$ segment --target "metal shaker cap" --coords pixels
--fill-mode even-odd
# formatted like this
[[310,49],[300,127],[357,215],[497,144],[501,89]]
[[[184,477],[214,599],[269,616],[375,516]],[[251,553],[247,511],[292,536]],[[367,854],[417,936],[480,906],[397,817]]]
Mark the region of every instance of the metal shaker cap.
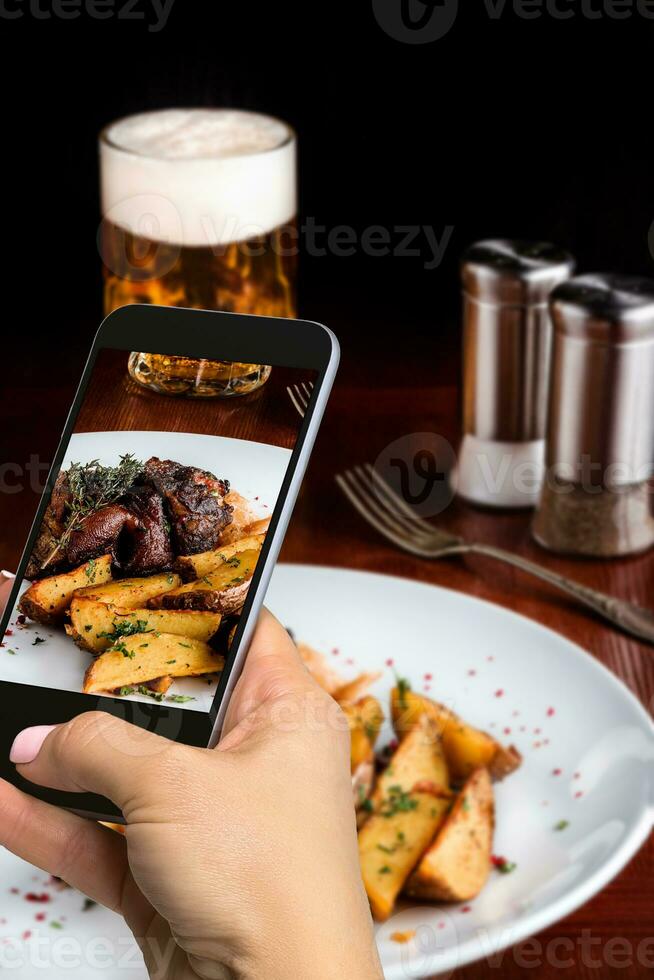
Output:
[[514,305],[525,306],[546,304],[553,288],[571,276],[574,269],[574,259],[570,253],[550,243],[503,239],[490,239],[473,244],[463,255],[461,270],[464,292],[478,302],[494,305]]
[[608,273],[579,276],[558,286],[551,296],[551,311],[556,327],[568,335],[610,344],[615,344],[648,339],[654,337],[654,280],[625,275]]

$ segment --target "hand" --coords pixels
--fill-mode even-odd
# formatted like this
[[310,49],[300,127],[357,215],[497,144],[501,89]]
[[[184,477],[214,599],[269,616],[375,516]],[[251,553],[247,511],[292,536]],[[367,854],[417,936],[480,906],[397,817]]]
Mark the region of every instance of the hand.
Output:
[[287,632],[264,610],[242,676],[231,701],[223,739],[215,751],[171,743],[102,712],[87,713],[64,725],[26,730],[17,737],[10,755],[22,776],[35,783],[65,791],[88,791],[106,796],[121,808],[127,823],[125,838],[93,822],[41,802],[0,779],[0,844],[123,915],[139,943],[152,980],[251,978],[271,980],[368,980],[381,977],[368,905],[360,878],[349,770],[349,734],[339,709],[307,673]]

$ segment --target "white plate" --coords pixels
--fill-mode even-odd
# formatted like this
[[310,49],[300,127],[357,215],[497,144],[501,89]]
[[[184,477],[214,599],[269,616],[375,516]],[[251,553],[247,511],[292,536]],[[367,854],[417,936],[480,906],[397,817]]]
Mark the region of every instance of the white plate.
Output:
[[[518,748],[525,756],[521,770],[496,787],[497,815],[495,853],[517,863],[517,870],[507,876],[494,872],[480,897],[464,906],[406,905],[376,931],[387,980],[432,976],[507,948],[564,916],[590,898],[618,873],[650,833],[654,819],[654,726],[643,708],[616,678],[577,646],[530,620],[462,594],[403,579],[325,568],[281,565],[275,573],[265,602],[296,635],[330,656],[350,676],[364,668],[385,670],[374,692],[386,705],[395,669],[418,689],[447,703],[468,720]],[[414,941],[401,945],[390,939],[391,933],[418,930]],[[559,833],[552,828],[561,820],[569,820],[569,827]]]
[[[495,851],[519,865],[508,877],[494,872],[482,895],[467,906],[406,905],[376,931],[387,980],[428,977],[505,949],[566,915],[602,888],[626,863],[651,831],[654,812],[654,728],[644,709],[618,680],[578,647],[529,620],[464,595],[401,579],[318,567],[280,565],[274,573],[266,604],[302,639],[325,651],[348,677],[363,668],[384,669],[375,693],[386,703],[395,668],[415,685],[460,711],[470,721],[515,744],[525,754],[523,768],[497,787],[497,829]],[[27,965],[13,972],[17,980],[33,980],[28,954],[34,938],[20,942],[24,930],[37,931],[53,964],[48,976],[55,980],[114,978],[119,956],[132,955],[126,928],[118,918],[99,908],[81,914],[82,901],[76,893],[60,893],[45,909],[48,920],[65,913],[62,931],[34,922],[36,908],[23,898],[46,877],[0,850],[0,879],[8,889],[0,900],[0,968],[4,938],[10,938],[9,950]],[[64,936],[75,944],[82,966],[58,970],[54,963],[55,942]],[[94,972],[92,956],[98,936],[104,937],[111,951],[107,968]],[[389,938],[394,931],[418,930],[414,941],[401,946]],[[553,826],[560,820],[569,820],[568,829],[557,833]],[[129,976],[143,980],[145,973],[134,967]]]
[[[113,431],[73,434],[63,464],[64,470],[73,462],[85,463],[97,458],[103,465],[114,465],[128,452],[145,461],[152,455],[209,470],[219,477],[228,479],[233,489],[253,502],[253,508],[261,517],[272,514],[292,452],[279,447],[248,441],[207,435],[150,431]],[[24,629],[16,625],[17,608],[9,621],[13,634],[5,643],[15,654],[0,658],[0,676],[3,680],[80,693],[85,670],[92,661],[91,655],[79,650],[62,631],[28,622]],[[216,682],[208,683],[206,678],[185,678],[174,681],[168,695],[190,697],[194,700],[175,705],[183,709],[209,711],[215,694]],[[131,695],[128,700],[148,702],[147,696]],[[37,637],[45,641],[34,645]]]

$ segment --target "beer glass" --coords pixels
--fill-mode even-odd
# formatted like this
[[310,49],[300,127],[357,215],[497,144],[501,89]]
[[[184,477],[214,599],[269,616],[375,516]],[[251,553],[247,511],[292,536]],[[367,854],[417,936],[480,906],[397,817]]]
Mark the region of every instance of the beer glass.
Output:
[[[127,117],[110,124],[100,135],[101,192],[102,220],[98,240],[104,266],[104,296],[105,314],[122,305],[138,303],[213,309],[252,314],[288,317],[295,316],[295,277],[297,242],[296,136],[290,127],[277,119],[252,112],[214,109],[158,110]],[[161,393],[195,396],[227,396],[249,393],[264,383],[270,373],[270,366],[210,361],[135,352],[129,357],[129,372],[134,380]]]

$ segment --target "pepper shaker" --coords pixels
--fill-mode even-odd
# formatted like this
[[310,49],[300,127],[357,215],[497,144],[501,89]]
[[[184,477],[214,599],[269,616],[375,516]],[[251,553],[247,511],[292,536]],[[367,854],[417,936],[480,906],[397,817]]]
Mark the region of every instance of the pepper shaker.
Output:
[[654,471],[654,281],[616,274],[593,274],[574,278],[558,287],[551,296],[554,340],[546,458],[546,473],[541,502],[531,529],[537,541],[549,549],[568,554],[609,557],[639,552],[654,544],[654,522],[651,511],[651,487],[648,482]]
[[544,464],[545,431],[552,331],[548,303],[551,290],[572,275],[575,262],[569,253],[551,244],[497,239],[478,242],[468,249],[462,258],[463,311],[463,434],[455,480],[458,493],[473,503],[499,507],[533,507],[538,503]]

